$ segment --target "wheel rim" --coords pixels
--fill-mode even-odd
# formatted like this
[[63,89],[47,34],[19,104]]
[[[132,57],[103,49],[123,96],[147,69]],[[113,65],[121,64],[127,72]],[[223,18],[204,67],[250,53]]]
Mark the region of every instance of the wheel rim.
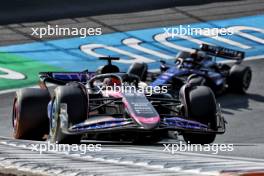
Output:
[[251,80],[251,74],[250,70],[246,70],[248,71],[244,74],[243,81],[243,89],[246,91],[249,87]]
[[18,122],[18,114],[19,116],[18,111],[18,107],[17,98],[15,98],[14,102],[13,111],[13,115],[12,122],[13,126],[14,134],[16,134]]
[[57,125],[58,127],[57,122],[58,118],[57,111],[57,104],[55,98],[52,103],[52,113],[50,123],[50,130],[49,137],[50,139],[54,139],[55,141],[54,137],[56,133],[57,129]]

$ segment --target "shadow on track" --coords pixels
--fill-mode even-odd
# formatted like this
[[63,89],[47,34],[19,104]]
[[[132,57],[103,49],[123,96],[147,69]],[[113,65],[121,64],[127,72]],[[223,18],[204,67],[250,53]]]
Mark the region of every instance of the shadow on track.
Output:
[[[244,109],[252,110],[249,105],[249,101],[251,100],[259,103],[263,103],[264,101],[264,96],[259,94],[249,93],[248,93],[244,95],[238,94],[227,94],[220,97],[217,100],[221,105],[222,108],[227,109],[233,110]],[[224,113],[233,115],[234,114],[228,111],[224,110],[223,110]]]

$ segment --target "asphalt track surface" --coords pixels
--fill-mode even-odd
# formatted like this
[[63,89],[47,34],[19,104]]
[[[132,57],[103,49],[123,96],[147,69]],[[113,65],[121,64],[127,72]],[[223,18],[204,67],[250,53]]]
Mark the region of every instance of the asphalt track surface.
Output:
[[[205,22],[209,20],[215,20],[262,14],[264,13],[264,1],[260,0],[248,0],[242,1],[238,0],[236,1],[215,1],[203,3],[199,3],[195,5],[178,4],[177,6],[168,8],[116,14],[107,14],[95,16],[81,16],[75,15],[71,18],[40,21],[34,22],[25,20],[18,23],[5,25],[0,26],[0,45],[5,45],[30,42],[35,41],[40,41],[40,39],[31,36],[31,27],[40,27],[49,24],[57,24],[69,27],[103,27],[103,33],[107,33],[164,26],[179,24],[198,22]],[[218,155],[223,155],[247,157],[264,159],[264,154],[263,150],[264,144],[264,133],[263,129],[264,123],[264,86],[263,82],[264,72],[263,68],[264,60],[254,60],[245,62],[245,64],[251,66],[253,73],[253,80],[247,95],[226,94],[218,99],[223,108],[224,115],[228,123],[226,133],[217,137],[215,143],[231,143],[235,145],[234,152],[221,153]],[[0,136],[11,137],[11,123],[12,99],[14,93],[0,94]],[[153,146],[143,146],[147,150],[163,150],[163,145],[155,145]],[[130,145],[123,144],[107,143],[106,146],[116,148]],[[48,36],[42,40],[59,38],[55,36]]]

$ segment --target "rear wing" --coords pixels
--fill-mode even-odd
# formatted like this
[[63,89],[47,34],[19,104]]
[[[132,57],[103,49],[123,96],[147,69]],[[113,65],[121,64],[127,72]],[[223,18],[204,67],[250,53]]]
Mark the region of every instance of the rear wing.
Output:
[[69,82],[78,82],[85,83],[93,77],[95,76],[95,72],[88,72],[88,70],[86,70],[82,72],[40,72],[39,75],[40,81],[43,85],[44,84],[47,82],[56,84],[60,85],[64,85]]
[[245,56],[245,52],[234,50],[222,47],[209,45],[205,44],[203,44],[200,46],[200,50],[205,52],[210,55],[227,59],[241,61],[243,60]]

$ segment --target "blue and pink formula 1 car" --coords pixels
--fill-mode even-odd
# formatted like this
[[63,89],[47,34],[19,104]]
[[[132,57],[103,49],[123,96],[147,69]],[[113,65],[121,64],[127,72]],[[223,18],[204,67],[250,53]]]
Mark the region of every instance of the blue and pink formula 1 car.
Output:
[[[166,63],[165,61],[161,61],[160,70],[159,74],[154,74],[148,73],[147,65],[143,63],[134,63],[130,68],[129,72],[137,75],[143,80],[149,79],[148,80],[152,86],[160,86],[166,84],[171,86],[171,90],[177,93],[180,88],[187,82],[193,82],[210,87],[216,95],[219,95],[229,91],[236,93],[246,93],[249,87],[251,82],[252,72],[250,68],[241,64],[244,58],[245,53],[240,51],[230,49],[217,46],[213,46],[205,44],[202,44],[200,48],[195,50],[196,51],[192,53],[186,52],[179,52],[175,59],[175,63]],[[228,63],[216,62],[216,58],[224,60],[229,60],[235,64]]]
[[[111,86],[121,87],[125,85],[133,87],[137,90],[140,83],[139,77],[133,74],[118,72],[118,68],[111,63],[102,68],[100,73],[92,73],[87,71],[81,72],[44,72],[40,73],[40,88],[27,88],[17,91],[14,99],[13,110],[13,126],[14,130],[13,134],[16,139],[25,139],[40,140],[46,135],[51,142],[66,143],[79,143],[82,138],[109,140],[124,140],[131,141],[135,143],[143,143],[147,144],[157,142],[166,137],[169,131],[176,131],[183,135],[185,141],[192,143],[207,144],[213,142],[217,134],[225,133],[225,121],[221,114],[219,106],[216,102],[215,97],[211,89],[205,86],[201,86],[191,82],[187,82],[181,88],[178,98],[174,98],[170,93],[155,93],[148,96],[143,92],[122,92],[111,89]],[[46,85],[47,81],[57,85],[54,90],[48,89]]]

